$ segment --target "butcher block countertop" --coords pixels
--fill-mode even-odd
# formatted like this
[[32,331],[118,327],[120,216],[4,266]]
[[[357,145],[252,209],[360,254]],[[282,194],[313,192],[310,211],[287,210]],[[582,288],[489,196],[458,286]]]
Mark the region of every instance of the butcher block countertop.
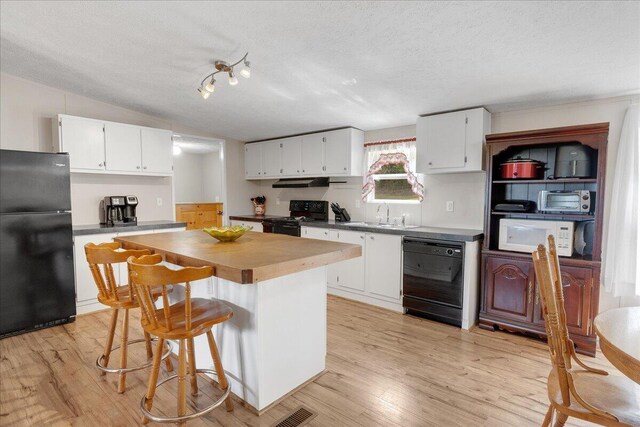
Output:
[[114,240],[120,242],[126,249],[149,249],[162,255],[167,262],[183,266],[213,266],[215,276],[242,284],[257,283],[263,281],[361,256],[362,252],[359,245],[300,238],[286,235],[255,232],[248,232],[234,242],[222,243],[200,230],[191,230],[180,232],[157,233],[144,235],[118,237]]

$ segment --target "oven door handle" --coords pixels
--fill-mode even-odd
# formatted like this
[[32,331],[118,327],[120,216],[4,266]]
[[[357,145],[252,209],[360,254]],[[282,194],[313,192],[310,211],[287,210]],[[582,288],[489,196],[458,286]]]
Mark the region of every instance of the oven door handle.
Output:
[[282,228],[296,229],[300,226],[296,225],[282,224],[283,225],[278,224],[277,227]]

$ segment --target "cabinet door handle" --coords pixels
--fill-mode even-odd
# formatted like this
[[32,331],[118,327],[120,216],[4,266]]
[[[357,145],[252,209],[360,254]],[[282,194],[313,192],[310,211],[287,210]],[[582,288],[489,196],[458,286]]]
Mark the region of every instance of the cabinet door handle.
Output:
[[360,239],[364,239],[364,235],[363,237],[361,234]]
[[428,162],[428,165],[432,165],[432,162]]
[[297,170],[298,174],[300,171],[301,170]]
[[346,169],[348,168],[344,167],[344,171],[348,170]]
[[302,171],[303,172],[305,172],[304,168]]
[[532,283],[530,280],[528,283],[528,302],[530,305],[533,301],[532,288]]
[[136,170],[137,168],[139,171],[140,167],[141,166],[136,166]]
[[103,163],[99,163],[98,165],[99,167],[103,167],[105,165]]
[[144,166],[143,169],[146,170],[147,168],[147,166]]
[[370,236],[370,240],[375,240],[374,237],[375,236]]

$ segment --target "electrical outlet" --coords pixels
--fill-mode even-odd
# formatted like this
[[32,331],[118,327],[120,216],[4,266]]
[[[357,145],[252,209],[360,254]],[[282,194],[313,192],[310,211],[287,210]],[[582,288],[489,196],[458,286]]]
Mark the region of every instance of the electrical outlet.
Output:
[[446,204],[446,211],[449,212],[453,212],[454,210],[454,201],[447,201]]
[[162,206],[163,204],[163,199],[160,197],[158,197],[157,200],[157,206]]
[[355,202],[355,208],[358,209],[361,207],[361,201],[360,199],[356,199]]

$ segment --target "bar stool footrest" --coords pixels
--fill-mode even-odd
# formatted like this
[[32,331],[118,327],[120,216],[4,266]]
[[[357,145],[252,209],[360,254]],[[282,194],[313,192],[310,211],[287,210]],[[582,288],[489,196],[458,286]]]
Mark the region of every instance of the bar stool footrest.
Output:
[[[152,421],[162,423],[177,423],[201,417],[201,416],[205,415],[221,405],[229,397],[231,390],[230,384],[228,385],[221,397],[211,405],[199,411],[182,416],[170,417],[165,417],[154,415],[146,409],[145,405],[147,400],[146,395],[142,397],[140,405],[141,410],[145,417]],[[196,369],[196,373],[203,373],[215,376],[217,380],[217,372],[212,369]],[[168,377],[157,383],[157,388],[165,383],[178,377],[179,375],[175,374]]]
[[[118,374],[131,372],[147,368],[153,364],[153,359],[144,364],[128,368],[111,368],[104,366],[104,355],[100,355],[97,359],[95,363],[97,369],[103,372],[108,373],[114,373]],[[163,354],[161,359],[164,360],[172,354],[173,346],[170,341],[165,341],[167,344],[167,350]],[[135,340],[131,340],[127,342],[127,346],[132,344],[136,344],[141,343],[147,341],[144,339],[137,339]],[[111,351],[112,352],[122,347],[119,345],[112,348]],[[155,338],[151,338],[151,342],[155,342],[159,339]]]

